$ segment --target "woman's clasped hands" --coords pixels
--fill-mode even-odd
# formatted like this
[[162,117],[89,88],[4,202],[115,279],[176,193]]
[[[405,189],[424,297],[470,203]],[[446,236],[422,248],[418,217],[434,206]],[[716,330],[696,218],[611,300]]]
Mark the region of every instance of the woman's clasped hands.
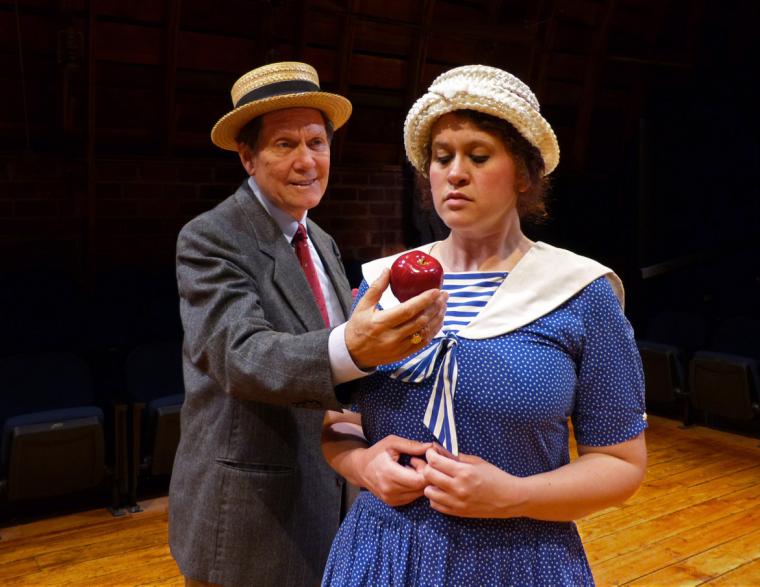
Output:
[[427,498],[432,508],[444,514],[461,517],[489,518],[494,517],[512,517],[511,510],[520,502],[519,491],[519,478],[511,475],[477,456],[462,454],[456,457],[438,444],[417,442],[392,435],[367,448],[364,454],[363,485],[386,504],[395,507],[407,504],[423,496]]

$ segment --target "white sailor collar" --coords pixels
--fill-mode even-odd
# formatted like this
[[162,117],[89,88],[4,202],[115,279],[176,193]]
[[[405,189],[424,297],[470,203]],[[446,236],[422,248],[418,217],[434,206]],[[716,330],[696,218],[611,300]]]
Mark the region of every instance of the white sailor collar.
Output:
[[[622,282],[612,270],[593,260],[540,241],[534,243],[505,279],[479,314],[465,327],[458,331],[457,336],[470,339],[485,339],[508,333],[534,321],[560,306],[596,279],[603,276],[609,281],[622,309],[624,305],[624,291]],[[367,263],[362,266],[363,278],[370,284],[378,278],[384,268],[388,268],[403,252]],[[381,308],[388,309],[400,303],[388,287],[379,301]],[[429,253],[436,243],[430,243],[413,249]],[[444,335],[440,331],[436,337]]]

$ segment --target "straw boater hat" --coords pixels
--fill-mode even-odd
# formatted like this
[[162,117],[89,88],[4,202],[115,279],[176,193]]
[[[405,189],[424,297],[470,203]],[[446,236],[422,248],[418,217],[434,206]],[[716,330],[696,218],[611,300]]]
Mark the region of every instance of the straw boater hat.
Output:
[[407,157],[416,169],[427,176],[428,170],[421,167],[429,152],[432,127],[436,120],[444,114],[457,110],[476,110],[503,119],[511,123],[523,137],[538,149],[543,159],[546,176],[554,170],[559,160],[559,148],[556,137],[549,123],[541,116],[538,101],[527,85],[508,72],[492,67],[480,65],[469,65],[451,69],[436,78],[423,96],[419,98],[408,113],[404,127],[404,141]]
[[236,81],[231,90],[232,101],[234,109],[219,120],[211,131],[212,142],[223,149],[235,151],[238,147],[235,138],[243,127],[253,119],[271,111],[289,108],[313,108],[322,111],[332,123],[334,130],[340,127],[349,119],[352,109],[351,103],[344,97],[334,94],[320,91],[319,80],[316,70],[308,64],[296,62],[280,62],[263,66],[246,73]]

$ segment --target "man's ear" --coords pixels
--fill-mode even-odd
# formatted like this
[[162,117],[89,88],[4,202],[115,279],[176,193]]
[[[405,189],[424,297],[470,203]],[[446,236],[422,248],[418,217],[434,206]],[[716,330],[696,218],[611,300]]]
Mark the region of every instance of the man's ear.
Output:
[[241,163],[250,177],[255,175],[255,162],[253,154],[250,148],[247,144],[243,143],[238,143],[237,148]]

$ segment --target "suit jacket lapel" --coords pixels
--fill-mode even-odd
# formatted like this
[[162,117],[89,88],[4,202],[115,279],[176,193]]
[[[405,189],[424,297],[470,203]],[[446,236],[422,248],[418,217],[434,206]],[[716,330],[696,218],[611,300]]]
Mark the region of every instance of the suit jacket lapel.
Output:
[[253,227],[261,252],[271,258],[273,263],[272,282],[280,292],[282,297],[302,323],[306,330],[311,331],[325,328],[322,317],[308,283],[291,245],[287,241],[279,227],[258,201],[245,180],[234,196],[241,206]]
[[351,297],[350,289],[340,257],[339,253],[332,239],[318,226],[307,218],[307,224],[309,232],[309,237],[317,250],[338,297],[343,313],[344,320],[350,315],[351,307],[353,301]]

